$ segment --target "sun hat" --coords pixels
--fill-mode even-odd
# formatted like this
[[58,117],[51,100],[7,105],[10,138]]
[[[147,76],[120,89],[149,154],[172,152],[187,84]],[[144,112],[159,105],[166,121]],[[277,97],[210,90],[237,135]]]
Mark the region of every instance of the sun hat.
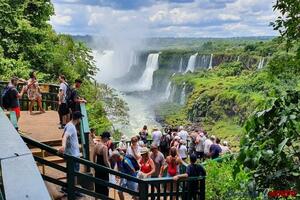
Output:
[[140,151],[140,153],[141,155],[149,153],[149,149],[147,147],[143,147]]

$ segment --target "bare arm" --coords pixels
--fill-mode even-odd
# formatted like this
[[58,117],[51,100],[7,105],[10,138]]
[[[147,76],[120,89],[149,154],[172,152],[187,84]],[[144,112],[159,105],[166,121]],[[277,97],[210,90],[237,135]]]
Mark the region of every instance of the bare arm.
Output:
[[178,175],[177,175],[173,177],[173,180],[176,181],[179,179],[186,178],[188,177],[188,174],[186,173]]
[[69,136],[68,134],[64,134],[62,140],[62,147],[59,148],[59,152],[62,153],[64,153],[66,147],[66,143]]
[[108,167],[110,168],[111,167],[110,164],[108,156],[108,149],[105,145],[103,148],[103,153],[102,151],[103,154],[104,164]]
[[92,157],[94,164],[96,162],[96,158],[98,150],[98,146],[100,145],[95,145]]
[[148,177],[150,177],[155,171],[155,167],[154,163],[152,159],[151,158],[149,163],[151,167],[151,171],[145,175]]

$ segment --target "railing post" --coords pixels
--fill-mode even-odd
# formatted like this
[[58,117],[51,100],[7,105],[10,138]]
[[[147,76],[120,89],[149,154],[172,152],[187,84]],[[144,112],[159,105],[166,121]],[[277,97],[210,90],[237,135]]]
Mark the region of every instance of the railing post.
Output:
[[76,198],[74,189],[75,183],[75,164],[72,158],[73,157],[67,156],[67,164],[66,162],[67,170],[67,190],[68,200],[74,200]]
[[205,200],[205,189],[206,191],[205,182],[205,177],[203,177],[200,181],[200,195],[199,200]]
[[146,181],[142,180],[143,181],[139,182],[139,189],[138,187],[139,193],[139,199],[142,200],[147,200],[148,198],[148,183]]

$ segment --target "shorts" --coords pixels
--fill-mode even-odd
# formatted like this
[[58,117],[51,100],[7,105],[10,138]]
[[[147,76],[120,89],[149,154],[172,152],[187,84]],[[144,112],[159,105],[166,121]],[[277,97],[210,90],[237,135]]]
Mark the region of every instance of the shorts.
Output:
[[69,114],[69,109],[66,103],[63,103],[59,105],[59,107],[58,111],[61,116],[63,116]]
[[120,186],[137,192],[138,190],[138,184],[136,182],[130,181],[124,178],[121,178],[120,182]]
[[11,108],[11,111],[14,111],[16,113],[16,117],[19,118],[20,116],[20,107],[15,107],[17,108]]

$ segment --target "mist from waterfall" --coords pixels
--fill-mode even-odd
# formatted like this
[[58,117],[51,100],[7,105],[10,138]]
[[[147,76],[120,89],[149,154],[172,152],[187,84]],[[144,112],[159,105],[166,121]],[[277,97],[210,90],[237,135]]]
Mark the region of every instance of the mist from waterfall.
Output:
[[189,59],[187,69],[186,67],[185,73],[189,72],[187,71],[194,72],[196,63],[196,61],[198,53],[194,53],[196,54],[191,55]]

